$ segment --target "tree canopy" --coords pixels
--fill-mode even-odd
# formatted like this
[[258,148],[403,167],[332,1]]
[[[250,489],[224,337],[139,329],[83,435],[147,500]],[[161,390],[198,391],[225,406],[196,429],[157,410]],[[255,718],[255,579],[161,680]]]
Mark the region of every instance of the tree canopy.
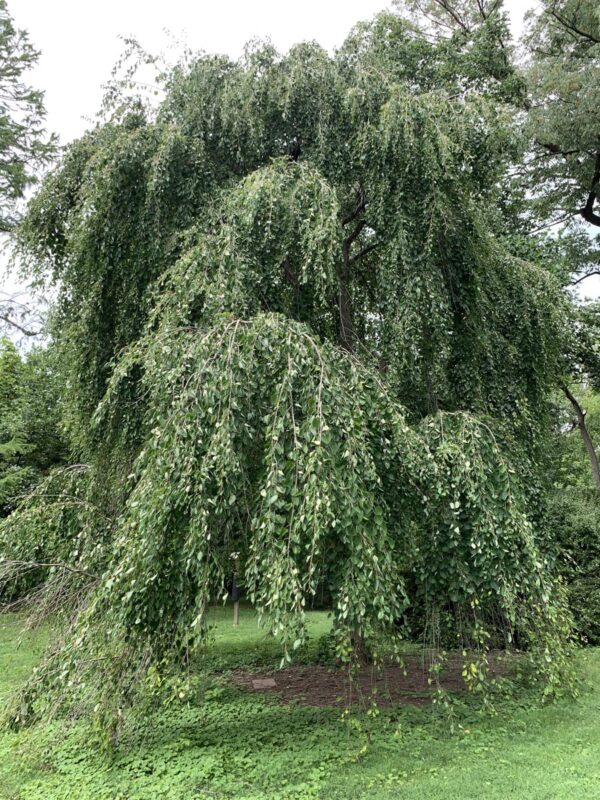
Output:
[[[103,711],[131,695],[148,668],[178,662],[206,639],[206,606],[223,593],[231,552],[239,553],[248,594],[289,656],[305,639],[304,612],[322,586],[331,598],[339,652],[347,655],[360,639],[375,640],[380,631],[400,635],[406,611],[450,613],[457,642],[487,652],[493,636],[520,634],[548,687],[556,687],[563,662],[567,622],[544,535],[540,463],[549,424],[548,394],[560,378],[565,344],[566,303],[550,270],[515,257],[495,233],[504,176],[515,152],[510,101],[519,82],[510,65],[479,57],[450,58],[446,39],[431,40],[399,15],[383,14],[357,27],[333,57],[311,42],[280,55],[269,45],[252,45],[240,61],[202,55],[165,76],[165,99],[154,114],[136,100],[119,104],[111,118],[74,143],[33,200],[20,231],[20,247],[32,270],[57,283],[59,296],[52,323],[69,396],[68,425],[82,467],[53,475],[3,526],[6,565],[41,562],[26,555],[40,510],[50,543],[67,568],[80,613],[63,647],[50,655],[42,674],[60,698],[92,689]],[[40,705],[38,674],[15,717],[25,717]]]
[[542,214],[576,230],[583,225],[592,226],[580,240],[579,258],[571,259],[571,269],[580,279],[585,275],[599,272],[598,234],[593,230],[600,226],[598,203],[600,192],[600,137],[595,111],[600,101],[600,16],[594,0],[545,0],[539,14],[532,18],[528,35],[531,58],[528,77],[531,95],[528,124],[535,145],[528,168],[528,182]]
[[0,7],[0,232],[6,232],[12,229],[17,221],[16,202],[22,198],[27,187],[36,181],[39,168],[47,162],[54,152],[54,140],[46,134],[44,125],[45,115],[42,93],[29,87],[23,79],[23,73],[36,64],[39,54],[30,43],[27,32],[16,28],[8,9],[6,0],[1,0]]

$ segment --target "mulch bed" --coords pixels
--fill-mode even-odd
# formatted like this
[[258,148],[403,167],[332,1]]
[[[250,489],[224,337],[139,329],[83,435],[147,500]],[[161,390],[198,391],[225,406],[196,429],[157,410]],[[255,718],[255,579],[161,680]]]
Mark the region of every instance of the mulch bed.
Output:
[[[252,692],[275,694],[283,704],[296,703],[308,706],[323,707],[327,706],[342,707],[369,705],[374,698],[379,707],[388,707],[400,704],[422,706],[430,704],[436,687],[429,683],[430,675],[429,666],[422,657],[411,656],[405,658],[403,666],[388,665],[378,669],[368,666],[361,668],[351,680],[347,667],[329,667],[322,665],[293,665],[280,670],[260,672],[236,671],[229,678],[236,686]],[[465,691],[465,684],[462,677],[463,659],[457,656],[449,659],[439,678],[439,685],[445,690],[452,692]],[[490,677],[509,674],[510,669],[506,662],[497,655],[490,657]]]

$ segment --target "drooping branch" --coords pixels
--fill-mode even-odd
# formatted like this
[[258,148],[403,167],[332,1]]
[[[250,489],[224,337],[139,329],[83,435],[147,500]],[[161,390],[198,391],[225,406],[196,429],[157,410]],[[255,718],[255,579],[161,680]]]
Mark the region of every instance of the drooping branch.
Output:
[[15,567],[28,569],[49,568],[61,569],[72,573],[82,575],[95,581],[99,580],[99,576],[82,569],[74,567],[63,562],[42,562],[18,560],[7,560],[2,562],[2,566],[7,566],[14,569]]
[[600,44],[600,39],[598,38],[588,31],[582,30],[573,19],[569,19],[557,10],[557,3],[554,2],[549,12],[552,17],[569,32],[586,39],[596,44]]
[[600,466],[594,445],[586,425],[585,417],[586,413],[566,384],[561,387],[565,395],[573,407],[575,414],[575,421],[576,425],[579,429],[590,460],[594,481],[596,486],[600,491]]

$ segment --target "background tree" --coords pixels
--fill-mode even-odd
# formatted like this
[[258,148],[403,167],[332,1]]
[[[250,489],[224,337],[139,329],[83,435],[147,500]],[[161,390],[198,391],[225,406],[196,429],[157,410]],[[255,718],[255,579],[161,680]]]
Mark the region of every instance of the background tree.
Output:
[[2,468],[0,479],[0,513],[5,514],[9,511],[11,499],[23,492],[33,483],[33,472],[22,463],[22,458],[30,452],[32,446],[26,442],[22,422],[22,397],[24,373],[24,366],[16,348],[9,339],[3,339],[0,354],[0,413],[1,435],[0,453]]
[[[600,225],[597,203],[600,189],[600,131],[594,110],[600,101],[600,17],[596,3],[565,0],[546,0],[537,14],[531,14],[527,42],[530,60],[527,75],[530,97],[526,129],[532,145],[522,177],[527,195],[525,217],[534,221],[534,227],[560,230],[551,240],[553,249],[560,254],[563,270],[562,280],[567,287],[577,285],[590,276],[600,274],[600,234],[594,232]],[[595,445],[586,425],[585,411],[578,397],[578,384],[590,382],[589,368],[593,371],[598,330],[590,328],[590,311],[576,310],[573,317],[573,344],[570,360],[566,366],[563,390],[571,405],[588,454],[595,483],[600,489],[600,471]]]
[[[558,557],[561,562],[561,570],[566,583],[577,631],[588,643],[595,644],[600,641],[600,628],[598,624],[600,603],[599,581],[600,531],[600,505],[598,501],[598,489],[589,465],[589,455],[577,432],[578,420],[573,420],[572,406],[564,402],[552,449],[553,457],[549,472],[553,482],[553,490],[549,495],[549,512],[548,523],[555,533]],[[598,394],[590,389],[583,391],[579,388],[580,405],[586,410],[585,417],[586,429],[593,441],[597,441],[600,434],[600,405]]]
[[535,146],[528,167],[529,180],[541,214],[547,218],[576,229],[583,224],[588,225],[589,247],[582,252],[583,258],[573,261],[571,267],[572,275],[580,280],[585,276],[598,273],[599,234],[594,230],[600,226],[600,214],[597,207],[600,188],[600,129],[595,111],[600,101],[600,20],[597,4],[591,0],[545,0],[539,13],[531,16],[527,42],[531,58],[527,79],[531,95],[528,125]]
[[[5,0],[0,0],[0,234],[12,233],[20,216],[19,207],[28,189],[36,183],[43,169],[50,163],[56,152],[56,138],[47,134],[45,128],[45,111],[43,103],[43,93],[30,87],[25,80],[25,74],[38,62],[39,54],[30,42],[27,32],[16,28]],[[0,330],[13,338],[38,336],[41,331],[41,311],[30,294],[5,289],[0,292]]]
[[66,449],[60,430],[59,394],[52,350],[33,349],[23,358],[13,343],[5,337],[0,343],[0,514],[5,515],[12,509],[19,496],[31,490],[50,469],[65,460]]
[[461,86],[462,91],[475,90],[493,97],[497,101],[518,106],[523,102],[525,95],[525,82],[515,63],[509,20],[502,0],[395,0],[394,5],[401,17],[409,20],[421,38],[433,39],[438,50],[444,54],[444,61],[458,69],[469,80]]
[[35,182],[37,171],[48,162],[54,153],[55,145],[53,138],[46,135],[44,124],[45,112],[43,105],[43,94],[29,87],[23,80],[24,73],[37,63],[39,54],[30,43],[26,32],[15,28],[5,0],[0,1],[0,218],[0,233],[12,230],[17,219],[17,202],[24,196],[25,190]]

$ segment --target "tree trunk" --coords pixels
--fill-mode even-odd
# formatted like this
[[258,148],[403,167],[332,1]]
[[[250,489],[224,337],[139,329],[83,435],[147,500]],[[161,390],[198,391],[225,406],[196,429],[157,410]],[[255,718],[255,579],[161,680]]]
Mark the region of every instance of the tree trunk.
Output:
[[366,643],[362,633],[357,627],[353,634],[352,640],[355,660],[359,666],[364,667],[368,665],[371,661]]
[[359,236],[366,224],[364,219],[360,219],[366,207],[366,197],[362,188],[357,191],[356,206],[342,219],[342,223],[345,227],[354,221],[354,228],[344,240],[342,247],[342,265],[339,277],[339,296],[338,300],[339,320],[339,340],[342,347],[349,351],[353,350],[355,332],[354,330],[351,287],[351,251],[352,245]]
[[300,306],[300,286],[297,274],[291,264],[289,257],[286,257],[283,263],[283,276],[286,284],[291,287],[293,298],[293,310],[295,314],[298,314]]
[[593,475],[596,486],[600,491],[600,466],[595,448],[585,422],[585,412],[582,408],[577,400],[565,384],[562,388],[565,395],[570,402],[575,412],[576,418],[576,424],[579,429],[590,460]]
[[342,269],[339,280],[339,331],[340,343],[347,351],[352,351],[354,340],[352,303],[350,288],[351,273],[350,264],[350,251],[351,245],[358,234],[354,232],[344,240],[342,256],[343,256]]
[[592,178],[590,189],[586,203],[584,207],[579,212],[586,221],[600,228],[600,215],[594,212],[594,207],[597,200],[600,189],[600,150],[596,154],[594,174]]
[[339,304],[340,326],[340,343],[347,351],[352,351],[354,342],[354,331],[352,301],[350,286],[351,280],[351,247],[365,225],[364,221],[360,221],[349,236],[344,240],[342,254],[343,259],[339,285]]

